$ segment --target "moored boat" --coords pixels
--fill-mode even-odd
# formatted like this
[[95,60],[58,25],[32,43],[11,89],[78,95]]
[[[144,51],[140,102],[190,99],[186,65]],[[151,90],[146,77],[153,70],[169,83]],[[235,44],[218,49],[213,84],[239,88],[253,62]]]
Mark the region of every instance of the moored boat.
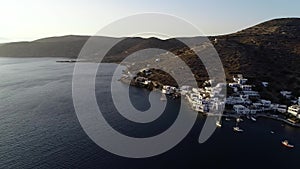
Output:
[[232,128],[234,129],[233,130],[237,132],[243,132],[243,129],[242,129],[237,126]]
[[294,145],[289,144],[288,140],[284,140],[283,142],[282,140],[282,144],[287,147],[290,148],[294,148]]
[[241,118],[236,118],[236,122],[242,122],[244,120]]

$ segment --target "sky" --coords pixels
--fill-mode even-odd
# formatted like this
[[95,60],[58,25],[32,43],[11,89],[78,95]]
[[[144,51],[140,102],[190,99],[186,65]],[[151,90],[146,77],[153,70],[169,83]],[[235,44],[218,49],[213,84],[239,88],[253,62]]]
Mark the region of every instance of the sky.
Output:
[[16,41],[29,41],[46,37],[68,35],[94,35],[98,30],[111,23],[122,18],[136,14],[147,12],[154,12],[168,14],[182,18],[191,23],[201,30],[206,35],[216,35],[232,33],[264,21],[276,18],[287,17],[300,17],[300,0],[292,0],[288,1],[284,0],[249,0],[245,1],[239,0],[186,0],[182,1],[170,0],[112,0],[16,0],[0,0],[0,19],[2,23],[0,26],[0,43]]

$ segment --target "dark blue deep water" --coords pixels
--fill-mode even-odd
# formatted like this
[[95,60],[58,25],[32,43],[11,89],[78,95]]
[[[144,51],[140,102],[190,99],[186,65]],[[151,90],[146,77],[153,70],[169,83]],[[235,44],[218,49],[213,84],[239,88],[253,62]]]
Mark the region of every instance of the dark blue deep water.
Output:
[[[74,64],[68,63],[55,63],[56,59],[48,58],[0,58],[0,168],[82,168],[119,169],[146,169],[171,168],[175,169],[192,168],[215,169],[238,169],[257,168],[296,169],[300,167],[298,163],[300,158],[300,130],[278,122],[266,119],[260,119],[256,122],[245,120],[240,126],[246,131],[242,133],[234,133],[231,128],[236,124],[232,121],[224,121],[222,128],[217,129],[211,138],[202,145],[197,142],[205,117],[199,116],[192,130],[182,142],[168,152],[154,157],[143,159],[132,159],[120,157],[112,154],[97,146],[84,132],[79,123],[74,110],[72,99],[72,76]],[[179,100],[169,100],[166,111],[154,124],[136,126],[132,123],[122,120],[117,113],[106,114],[107,118],[114,128],[129,135],[143,137],[158,134],[171,125],[176,116],[176,112],[179,104]],[[105,74],[115,68],[115,64],[106,64],[100,71],[96,84],[96,92],[98,101],[107,106],[112,103],[102,103],[107,99],[100,99],[109,94],[102,86],[108,86],[110,77]],[[137,88],[132,88],[132,100],[137,108],[143,109],[148,106],[146,98],[148,91]],[[280,144],[283,139],[289,139],[296,147],[292,149],[287,149]],[[187,106],[183,105],[187,113],[192,113]],[[276,132],[271,135],[271,130]],[[158,100],[161,95],[157,94]]]

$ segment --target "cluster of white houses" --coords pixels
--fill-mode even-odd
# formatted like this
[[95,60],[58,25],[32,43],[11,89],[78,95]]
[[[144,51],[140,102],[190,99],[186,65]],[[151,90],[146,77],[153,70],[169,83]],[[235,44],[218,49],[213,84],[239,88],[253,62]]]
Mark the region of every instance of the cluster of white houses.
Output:
[[[193,88],[186,86],[181,87],[180,90],[181,94],[186,96],[193,109],[200,112],[208,112],[212,107],[219,108],[226,105],[232,106],[233,112],[243,115],[251,114],[255,114],[259,112],[272,111],[277,111],[281,113],[287,113],[291,114],[300,119],[300,96],[297,105],[293,105],[287,108],[287,105],[275,104],[269,100],[261,99],[259,92],[253,90],[252,85],[246,83],[249,81],[240,74],[233,77],[233,82],[227,85],[234,90],[233,94],[225,99],[221,99],[225,96],[220,94],[222,87],[226,86],[226,84],[218,83],[215,87]],[[291,92],[287,91],[283,91],[286,98],[290,98]],[[262,85],[267,88],[268,82],[263,82]]]
[[[251,114],[255,114],[259,112],[272,111],[277,111],[281,113],[288,113],[300,119],[300,96],[297,104],[287,107],[287,105],[275,104],[269,100],[261,99],[258,91],[254,91],[252,85],[247,83],[248,79],[245,78],[240,74],[233,76],[233,82],[228,84],[229,87],[233,89],[233,94],[232,94],[226,98],[224,94],[222,94],[222,90],[227,87],[226,83],[219,83],[213,87],[193,88],[190,86],[182,86],[179,88],[167,85],[163,86],[161,90],[163,94],[170,95],[179,93],[183,96],[185,96],[194,110],[200,112],[209,112],[212,108],[217,109],[224,109],[225,105],[232,107],[232,112],[243,115]],[[152,82],[146,78],[142,77],[137,77],[135,81],[146,86]],[[289,100],[292,96],[290,91],[280,91],[281,95]],[[145,74],[151,74],[151,70],[147,69],[140,70]],[[268,82],[262,82],[263,87],[268,87]],[[212,84],[211,80],[205,82],[205,84]]]
[[[284,105],[273,104],[268,100],[260,99],[260,94],[256,91],[252,90],[252,85],[247,84],[248,80],[239,74],[233,77],[233,82],[228,84],[229,87],[233,89],[234,93],[230,96],[225,99],[225,95],[220,94],[222,88],[226,87],[226,84],[219,83],[215,87],[193,88],[189,91],[186,91],[186,86],[182,94],[185,94],[188,100],[191,104],[193,109],[197,111],[203,112],[207,112],[211,107],[216,106],[216,108],[220,108],[222,106],[228,105],[232,106],[233,111],[238,114],[257,114],[255,113],[269,110],[280,109],[281,113],[286,111],[286,106]],[[253,99],[258,100],[257,102],[252,102]],[[265,82],[265,86],[267,86],[267,82]],[[284,109],[285,106],[285,111]]]
[[[248,79],[244,78],[241,74],[239,74],[235,76],[234,75],[233,80],[235,82],[229,83],[229,87],[233,88],[234,93],[226,99],[226,104],[234,106],[233,107],[233,109],[236,113],[241,114],[255,114],[258,112],[268,111],[272,110],[276,110],[280,106],[276,104],[272,104],[270,100],[261,99],[260,96],[259,92],[253,90],[252,85],[248,84],[247,83]],[[264,82],[264,86],[267,86],[268,82]],[[255,102],[252,101],[255,100]]]
[[225,95],[222,94],[222,89],[226,87],[226,83],[219,83],[214,87],[195,88],[191,88],[191,90],[186,90],[189,88],[185,86],[184,85],[181,89],[181,95],[185,95],[187,99],[191,105],[194,110],[200,112],[208,112],[212,109],[219,110],[223,110],[225,105]]

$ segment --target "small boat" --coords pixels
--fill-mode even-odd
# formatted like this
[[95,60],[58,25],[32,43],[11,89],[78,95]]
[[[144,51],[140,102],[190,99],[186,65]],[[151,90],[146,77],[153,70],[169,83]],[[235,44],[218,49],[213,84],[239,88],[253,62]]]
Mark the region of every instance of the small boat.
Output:
[[221,121],[217,121],[216,124],[217,127],[221,127],[222,126]]
[[252,116],[251,115],[251,120],[254,121],[256,121],[256,119]]
[[271,134],[274,134],[276,132],[272,131],[271,130]]
[[282,144],[287,147],[290,148],[294,148],[294,145],[289,144],[288,140],[284,140],[283,142],[282,140]]
[[238,126],[234,127],[233,126],[233,130],[237,132],[243,132],[242,128],[241,130]]
[[229,118],[225,118],[226,121],[230,121],[230,119]]
[[237,118],[236,121],[238,122],[242,122],[244,120],[241,118]]

